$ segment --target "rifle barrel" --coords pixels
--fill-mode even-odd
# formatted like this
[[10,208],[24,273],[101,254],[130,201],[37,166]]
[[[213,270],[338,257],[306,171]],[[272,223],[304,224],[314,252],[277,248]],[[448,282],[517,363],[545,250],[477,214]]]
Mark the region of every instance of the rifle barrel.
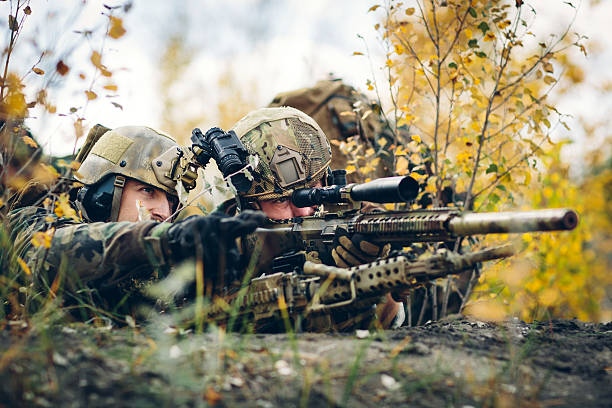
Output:
[[505,233],[515,233],[539,231],[571,230],[576,227],[578,220],[577,214],[572,209],[544,209],[531,211],[513,212],[483,213],[468,213],[452,218],[449,222],[449,231],[458,236],[466,236],[474,234]]

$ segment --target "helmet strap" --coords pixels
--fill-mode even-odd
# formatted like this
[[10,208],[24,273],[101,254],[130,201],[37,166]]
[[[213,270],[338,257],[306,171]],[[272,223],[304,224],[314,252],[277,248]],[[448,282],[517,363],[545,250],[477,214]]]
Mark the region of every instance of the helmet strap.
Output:
[[113,185],[114,185],[114,189],[112,202],[111,211],[110,221],[114,222],[118,220],[118,217],[121,203],[121,199],[126,179],[123,175],[116,175]]

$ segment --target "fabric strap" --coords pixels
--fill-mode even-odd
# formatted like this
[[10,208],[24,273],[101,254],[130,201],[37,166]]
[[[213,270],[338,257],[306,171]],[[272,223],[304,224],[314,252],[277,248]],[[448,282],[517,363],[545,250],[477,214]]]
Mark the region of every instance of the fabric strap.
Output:
[[111,210],[110,222],[117,222],[121,203],[122,194],[126,179],[123,175],[116,175],[114,182],[114,189]]

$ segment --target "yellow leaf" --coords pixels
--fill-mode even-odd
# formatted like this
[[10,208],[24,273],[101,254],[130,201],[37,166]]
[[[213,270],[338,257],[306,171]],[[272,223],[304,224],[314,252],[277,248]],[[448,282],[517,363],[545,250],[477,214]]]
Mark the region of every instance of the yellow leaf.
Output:
[[76,212],[72,207],[70,203],[68,195],[65,193],[61,193],[56,203],[56,207],[55,207],[54,211],[57,217],[61,217],[70,218],[76,221],[80,221],[79,217],[77,216]]
[[409,161],[404,157],[399,157],[396,164],[396,172],[400,175],[405,175],[408,171]]
[[409,151],[404,148],[404,147],[400,145],[396,148],[394,153],[395,153],[396,156],[400,156],[409,154]]
[[27,275],[31,275],[31,271],[27,264],[26,263],[22,258],[18,257],[17,260],[17,261],[21,268],[26,274]]
[[422,140],[421,140],[420,136],[415,134],[416,135],[411,135],[411,140],[417,142],[417,143],[421,143]]
[[35,149],[38,148],[38,144],[29,136],[23,136],[22,139],[27,145]]
[[420,174],[421,173],[412,172],[409,176],[418,181],[420,181],[426,178],[426,175]]
[[105,89],[113,91],[117,91],[118,88],[117,85],[111,84],[107,84],[109,85],[105,85],[104,88]]
[[400,55],[404,53],[404,48],[399,44],[395,44],[394,47],[397,54]]
[[109,36],[112,38],[117,39],[124,35],[126,32],[122,24],[122,19],[111,16],[110,15],[110,20],[111,26],[109,32]]
[[354,173],[356,171],[356,167],[353,165],[348,165],[345,170],[349,174]]
[[528,186],[531,180],[531,173],[530,171],[526,171],[525,173],[524,184],[526,186]]
[[505,20],[499,23],[498,22],[498,27],[501,31],[510,25],[511,25],[511,21],[509,20]]
[[45,71],[39,68],[35,67],[33,69],[32,67],[32,71],[38,75],[44,75]]
[[364,55],[362,52],[354,51],[352,55]]
[[466,37],[469,39],[471,39],[473,35],[472,31],[469,28],[465,30]]
[[408,15],[413,15],[415,11],[415,8],[407,8],[405,12]]
[[550,85],[556,82],[555,78],[549,75],[548,75],[543,78],[543,79],[546,84]]
[[375,11],[378,7],[379,9],[380,5],[375,5],[371,7],[368,10],[368,12]]
[[480,130],[480,125],[476,122],[472,122],[470,126],[475,132],[479,132]]
[[545,72],[551,73],[555,72],[554,71],[553,65],[549,62],[547,62],[543,64],[543,68]]
[[483,40],[485,42],[492,41],[496,38],[495,34],[491,32],[487,32]]
[[96,99],[97,98],[97,94],[96,93],[92,91],[86,90],[85,93],[87,95],[87,99],[90,100]]
[[35,247],[39,247],[50,248],[52,239],[54,234],[54,227],[44,232],[37,232],[32,236],[31,242]]
[[387,144],[387,139],[383,137],[382,137],[377,140],[377,144],[382,148],[384,148]]
[[92,63],[96,68],[100,69],[104,68],[103,67],[101,63],[101,55],[99,52],[95,51],[93,51],[91,56],[90,59]]

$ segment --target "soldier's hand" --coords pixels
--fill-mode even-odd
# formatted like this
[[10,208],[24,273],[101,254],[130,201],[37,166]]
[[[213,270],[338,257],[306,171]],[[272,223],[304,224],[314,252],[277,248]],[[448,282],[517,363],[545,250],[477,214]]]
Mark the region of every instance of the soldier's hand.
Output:
[[379,245],[368,241],[360,234],[353,234],[351,237],[346,230],[342,228],[337,228],[334,240],[332,255],[336,266],[346,268],[372,262],[378,258],[388,256],[390,249],[390,244]]
[[248,210],[235,217],[231,217],[217,213],[206,216],[194,215],[172,225],[166,232],[166,240],[172,262],[177,263],[190,258],[194,258],[199,254],[203,259],[205,279],[211,280],[215,288],[223,288],[239,278],[241,270],[241,256],[236,244],[236,238],[251,233],[267,219],[263,213]]

